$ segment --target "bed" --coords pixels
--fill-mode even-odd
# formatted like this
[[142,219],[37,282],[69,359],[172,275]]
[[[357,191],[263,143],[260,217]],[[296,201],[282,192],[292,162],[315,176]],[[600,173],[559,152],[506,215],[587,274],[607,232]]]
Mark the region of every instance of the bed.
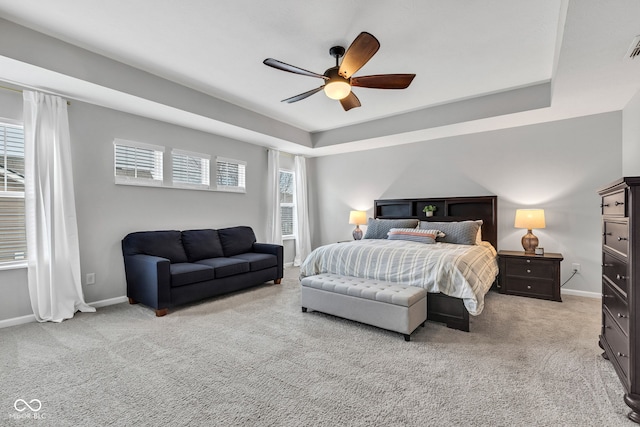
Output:
[[[365,237],[374,237],[356,241],[330,244],[315,249],[305,260],[300,269],[301,278],[323,273],[329,273],[380,280],[425,288],[428,292],[427,311],[429,320],[446,323],[448,327],[469,332],[469,315],[480,315],[484,306],[484,296],[494,283],[498,272],[495,248],[497,244],[497,196],[482,196],[477,197],[465,197],[375,200],[374,205],[374,219],[370,221]],[[437,238],[436,244],[424,244],[423,236],[430,236],[430,230],[450,231],[449,237]],[[436,207],[434,217],[427,218],[422,209],[429,204]],[[410,225],[405,233],[402,226],[416,224],[422,229],[419,233],[410,232]],[[468,236],[474,231],[473,224],[480,223],[481,243],[478,236]],[[390,228],[394,230],[388,239],[375,237],[385,236]]]

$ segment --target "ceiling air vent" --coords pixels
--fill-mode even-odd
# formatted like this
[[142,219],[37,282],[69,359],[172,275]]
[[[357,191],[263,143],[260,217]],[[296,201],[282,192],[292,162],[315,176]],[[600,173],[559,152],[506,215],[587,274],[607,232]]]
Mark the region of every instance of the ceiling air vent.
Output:
[[637,35],[633,40],[625,56],[626,61],[627,60],[631,60],[636,59],[639,55],[640,57],[640,35]]

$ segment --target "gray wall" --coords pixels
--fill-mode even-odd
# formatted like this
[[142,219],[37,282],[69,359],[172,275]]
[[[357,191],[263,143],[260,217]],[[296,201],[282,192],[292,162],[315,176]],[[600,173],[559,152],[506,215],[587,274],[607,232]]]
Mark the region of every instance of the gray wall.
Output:
[[562,280],[569,278],[572,263],[580,263],[582,272],[565,285],[567,289],[600,293],[600,214],[597,188],[620,177],[622,172],[622,111],[593,116],[449,138],[349,154],[323,157],[313,159],[312,211],[315,217],[312,234],[313,246],[349,239],[353,227],[347,223],[350,209],[368,210],[371,217],[374,199],[420,197],[498,195],[498,249],[521,250],[520,239],[527,231],[512,227],[516,208],[536,207],[545,209],[547,228],[534,231],[547,252],[560,252],[566,257],[562,265]]
[[[79,102],[73,101],[69,108],[75,193],[80,243],[82,277],[91,272],[96,273],[96,285],[83,285],[86,301],[93,302],[125,296],[126,291],[120,241],[128,233],[134,231],[164,229],[213,228],[237,225],[248,225],[253,227],[259,240],[265,240],[265,179],[267,164],[266,149],[262,147]],[[247,161],[247,194],[114,185],[113,172],[113,138],[119,138],[162,145],[168,149],[177,148]],[[0,320],[9,319],[32,314],[27,292],[26,269],[0,270]],[[0,90],[0,117],[22,120],[22,94]],[[286,258],[293,259],[293,253],[286,253]]]
[[623,111],[623,176],[640,176],[640,92],[638,92],[627,105]]

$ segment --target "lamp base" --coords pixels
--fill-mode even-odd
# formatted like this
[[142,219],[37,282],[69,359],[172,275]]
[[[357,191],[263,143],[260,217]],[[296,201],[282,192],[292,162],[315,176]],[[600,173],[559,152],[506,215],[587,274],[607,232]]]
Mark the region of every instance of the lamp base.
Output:
[[528,229],[528,232],[522,238],[521,242],[525,252],[525,254],[535,254],[535,250],[539,243],[539,239],[533,234],[531,229]]
[[354,239],[354,240],[358,240],[362,239],[363,235],[363,233],[361,229],[360,230],[359,225],[357,225],[352,234]]

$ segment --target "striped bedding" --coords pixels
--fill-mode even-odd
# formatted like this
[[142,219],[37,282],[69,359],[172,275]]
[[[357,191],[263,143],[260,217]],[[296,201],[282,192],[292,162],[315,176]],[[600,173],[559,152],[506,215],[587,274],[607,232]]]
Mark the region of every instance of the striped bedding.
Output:
[[325,273],[329,273],[362,278],[369,278],[425,288],[429,292],[441,292],[450,296],[463,299],[464,304],[471,315],[480,315],[484,306],[484,296],[491,286],[498,272],[495,248],[487,242],[472,246],[445,243],[427,244],[402,240],[367,239],[357,241],[331,244],[317,248],[306,258],[300,268],[300,278]]

